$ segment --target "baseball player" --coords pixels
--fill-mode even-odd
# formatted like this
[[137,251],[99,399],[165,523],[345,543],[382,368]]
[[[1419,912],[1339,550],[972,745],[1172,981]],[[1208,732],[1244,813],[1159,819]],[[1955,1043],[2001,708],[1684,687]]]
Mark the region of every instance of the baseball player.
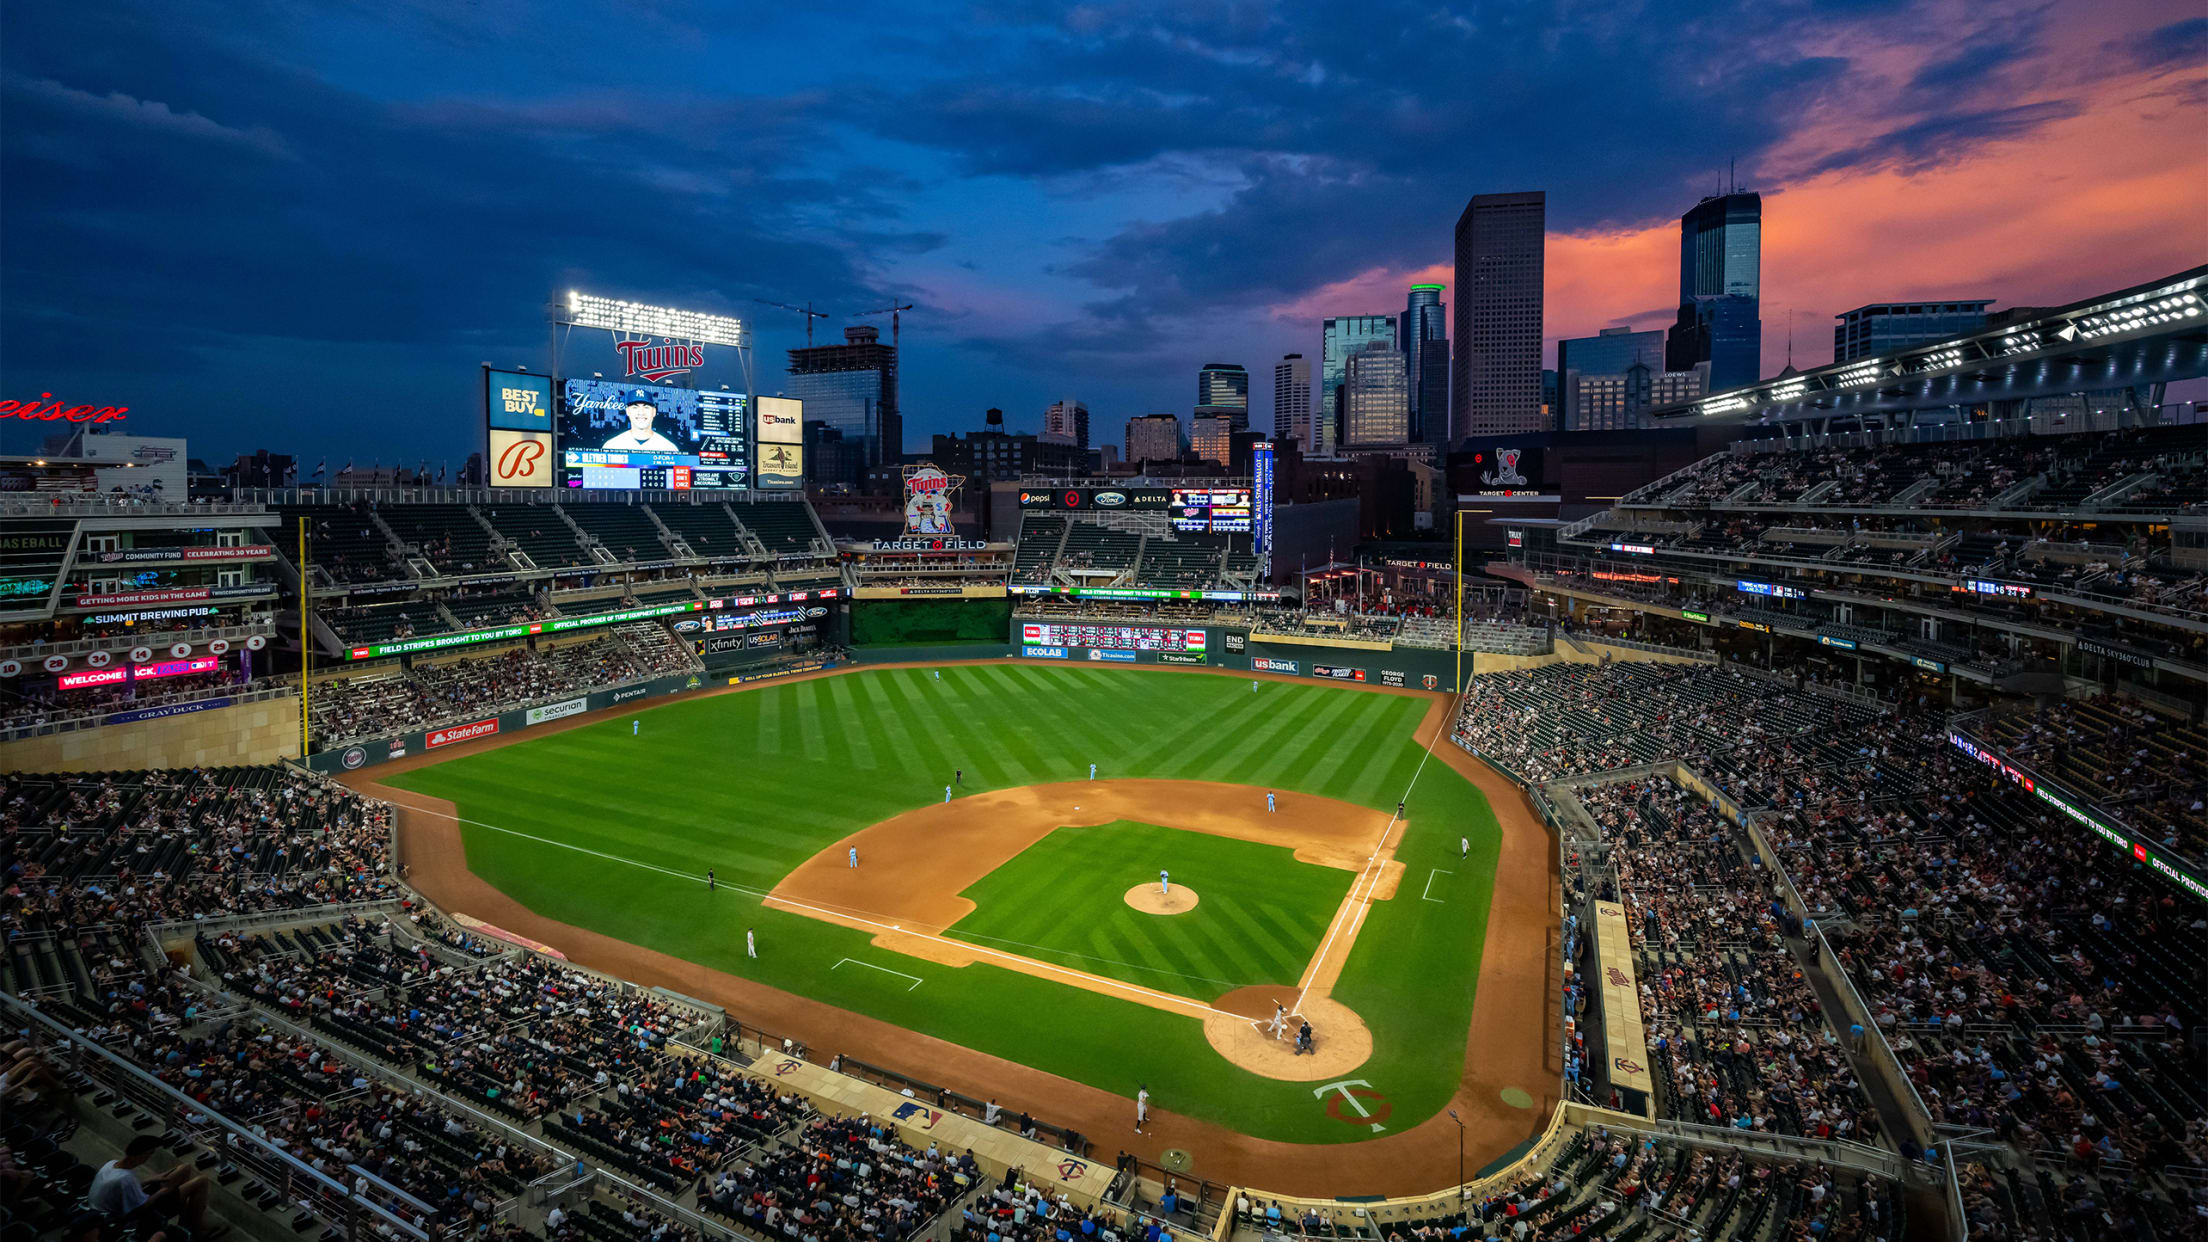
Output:
[[1257,692],[1259,683],[1257,679],[1253,679],[1252,684],[1252,692]]
[[954,769],[954,783],[962,788],[963,782],[963,773],[962,769]]
[[1138,1088],[1138,1094],[1136,1102],[1136,1134],[1144,1133],[1143,1126],[1148,1121],[1149,1105],[1149,1094],[1145,1085]]
[[1284,1005],[1276,998],[1276,1010],[1268,1026],[1268,1032],[1276,1040],[1280,1039],[1284,1033],[1286,1021],[1286,1013]]
[[1089,777],[1092,781],[1096,779],[1097,771],[1097,765],[1092,762],[1089,766]]
[[757,958],[755,935],[753,929],[747,928],[745,938],[748,958]]
[[1275,793],[1269,790],[1267,793],[1268,813],[1277,813],[1277,802]]
[[848,848],[848,868],[855,869],[858,865],[858,852],[855,846]]
[[632,719],[632,737],[640,735],[640,720]]
[[952,800],[952,786],[948,784],[944,788],[944,803],[946,804]]
[[1160,875],[1161,891],[1161,897],[1168,897],[1170,892],[1170,887],[1169,874],[1167,870],[1161,869]]
[[1460,837],[1460,859],[1468,858],[1469,850],[1469,842],[1468,837]]
[[659,411],[654,404],[640,394],[626,402],[623,408],[630,427],[609,438],[603,445],[604,450],[676,453],[682,451],[671,440],[653,430],[653,424]]
[[716,878],[714,869],[709,867],[706,876],[709,891],[713,891],[716,886]]
[[940,670],[933,670],[933,679],[940,682]]

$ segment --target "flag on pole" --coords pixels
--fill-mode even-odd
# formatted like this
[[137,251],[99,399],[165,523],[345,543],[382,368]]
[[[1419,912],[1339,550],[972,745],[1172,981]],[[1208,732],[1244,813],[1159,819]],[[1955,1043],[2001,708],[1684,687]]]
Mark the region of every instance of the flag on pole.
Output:
[[318,463],[311,477],[318,478],[323,477],[327,469],[327,458],[323,457]]

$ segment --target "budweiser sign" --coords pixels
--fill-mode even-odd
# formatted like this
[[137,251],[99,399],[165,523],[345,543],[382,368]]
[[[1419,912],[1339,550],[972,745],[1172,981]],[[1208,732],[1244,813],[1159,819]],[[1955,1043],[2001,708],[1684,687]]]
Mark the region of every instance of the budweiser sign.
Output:
[[0,419],[14,418],[23,420],[103,423],[125,419],[128,407],[83,405],[70,406],[54,400],[51,392],[44,392],[34,401],[0,400]]
[[655,344],[649,339],[617,339],[616,347],[623,357],[628,376],[639,377],[655,383],[704,365],[703,346],[699,344],[679,344],[667,339]]
[[432,749],[496,734],[499,730],[499,719],[493,718],[433,731],[425,736],[425,748]]

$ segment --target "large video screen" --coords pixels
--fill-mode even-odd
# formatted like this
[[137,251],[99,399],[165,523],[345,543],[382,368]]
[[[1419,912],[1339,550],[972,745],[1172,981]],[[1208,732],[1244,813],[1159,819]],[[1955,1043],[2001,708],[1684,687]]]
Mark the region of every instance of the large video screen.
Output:
[[1171,522],[1175,530],[1196,533],[1249,533],[1254,529],[1254,508],[1252,490],[1246,487],[1204,489],[1172,489]]
[[1023,623],[1022,642],[1029,645],[1137,651],[1206,651],[1206,631],[1200,628],[1192,629]]
[[744,394],[573,378],[562,385],[558,425],[562,485],[573,488],[703,490],[739,489],[751,486],[752,465],[748,413]]

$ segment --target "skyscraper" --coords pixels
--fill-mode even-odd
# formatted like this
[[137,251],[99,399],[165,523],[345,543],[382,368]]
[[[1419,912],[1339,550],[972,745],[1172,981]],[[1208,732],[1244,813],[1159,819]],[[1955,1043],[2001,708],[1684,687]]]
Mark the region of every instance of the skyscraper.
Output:
[[1474,195],[1455,228],[1455,344],[1452,368],[1448,442],[1454,444],[1471,435],[1510,434],[1541,430],[1541,400],[1545,192]]
[[1312,403],[1310,363],[1301,353],[1289,353],[1275,364],[1273,437],[1277,441],[1294,440],[1306,455],[1315,454],[1311,423]]
[[1761,194],[1738,190],[1704,198],[1681,217],[1680,310],[1666,346],[1666,367],[1673,371],[1687,371],[1700,362],[1711,362],[1710,390],[1722,391],[1755,383],[1761,371],[1760,270]]
[[1417,284],[1410,287],[1405,310],[1401,318],[1398,340],[1406,357],[1409,394],[1410,440],[1435,443],[1446,438],[1448,413],[1449,353],[1446,312],[1440,298],[1445,287],[1439,284]]
[[1196,414],[1217,413],[1227,415],[1235,431],[1246,430],[1248,425],[1249,377],[1245,368],[1238,364],[1206,363],[1199,372]]
[[1228,464],[1231,454],[1231,442],[1234,431],[1233,416],[1226,410],[1213,407],[1199,412],[1193,417],[1190,450],[1195,457],[1222,465]]
[[1177,416],[1170,413],[1136,416],[1127,421],[1125,441],[1127,460],[1139,466],[1146,462],[1159,461],[1171,462],[1179,459],[1182,447],[1181,426]]
[[1343,390],[1344,416],[1343,445],[1353,448],[1402,445],[1408,443],[1410,427],[1407,355],[1390,343],[1377,340],[1350,354],[1346,362]]
[[1665,355],[1665,333],[1661,330],[1634,331],[1629,325],[1602,329],[1595,337],[1559,339],[1556,371],[1561,375],[1565,370],[1577,370],[1585,374],[1622,374],[1636,362],[1644,363],[1654,371],[1663,370]]
[[1833,363],[1846,362],[1978,331],[1986,326],[1989,300],[1871,304],[1841,313],[1833,334]]
[[1045,412],[1041,439],[1048,442],[1074,444],[1083,449],[1089,448],[1089,411],[1083,402],[1069,398],[1052,404]]
[[1398,323],[1392,314],[1346,316],[1324,319],[1322,327],[1322,353],[1319,391],[1315,396],[1316,417],[1310,449],[1315,456],[1330,456],[1342,441],[1342,390],[1349,355],[1378,340],[1395,348]]
[[789,395],[802,401],[806,423],[819,422],[841,433],[863,467],[897,462],[903,455],[902,423],[897,400],[897,348],[879,345],[877,328],[862,325],[845,328],[845,342],[789,350]]

